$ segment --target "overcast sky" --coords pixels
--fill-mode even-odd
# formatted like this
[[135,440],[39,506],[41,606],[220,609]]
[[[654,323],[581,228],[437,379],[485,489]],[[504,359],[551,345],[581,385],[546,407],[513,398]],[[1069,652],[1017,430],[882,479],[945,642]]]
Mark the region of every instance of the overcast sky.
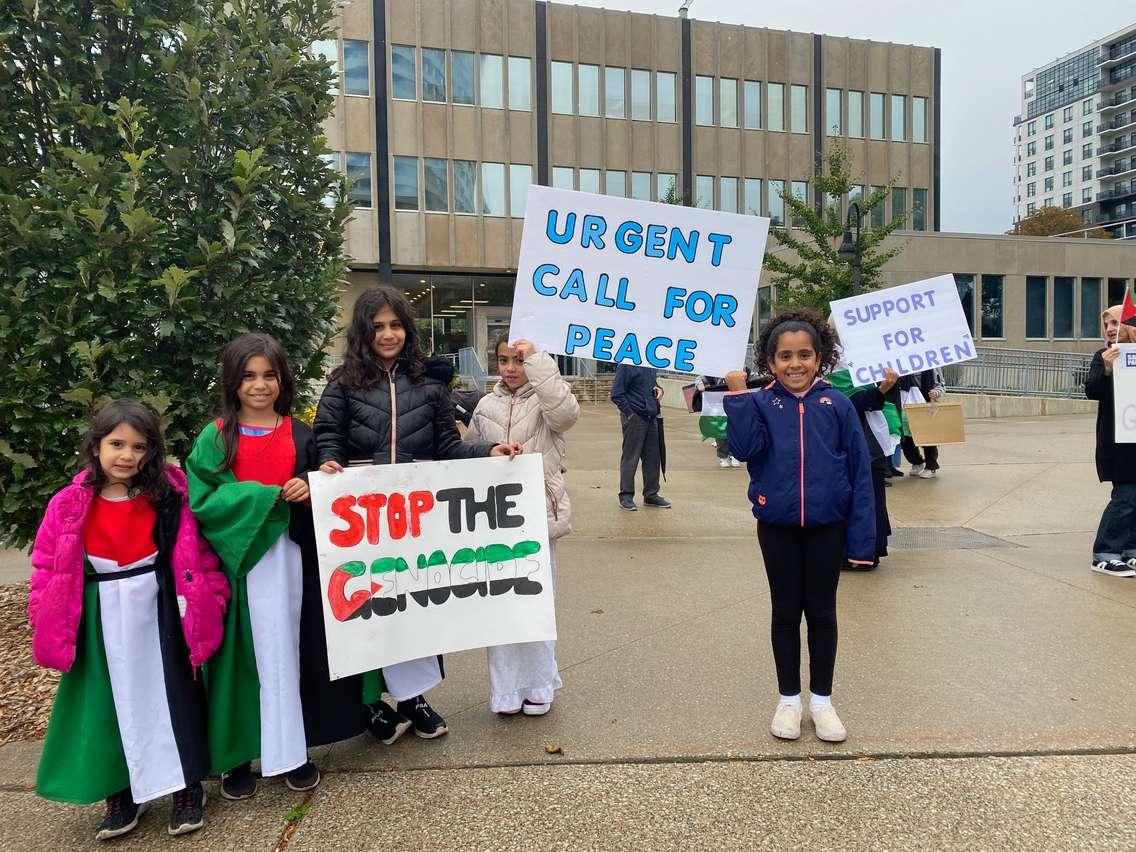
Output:
[[[1046,0],[941,0],[931,3],[912,3],[907,0],[863,0],[859,2],[731,0],[694,0],[689,15],[695,19],[942,48],[942,231],[995,233],[1005,231],[1011,224],[1010,123],[1020,108],[1020,77],[1028,71],[1136,22],[1136,5],[1130,0],[1098,0],[1081,4]],[[579,4],[674,16],[682,0],[573,0]]]

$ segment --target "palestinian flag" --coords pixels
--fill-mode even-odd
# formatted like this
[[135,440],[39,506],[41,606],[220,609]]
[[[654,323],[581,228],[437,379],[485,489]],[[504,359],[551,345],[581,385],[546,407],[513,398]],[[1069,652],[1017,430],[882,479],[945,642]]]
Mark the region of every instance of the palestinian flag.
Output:
[[[885,402],[882,411],[870,411],[865,413],[865,419],[884,455],[890,457],[899,443],[903,428],[904,417],[893,403]],[[851,397],[857,392],[873,386],[855,386],[852,381],[849,369],[843,366],[843,360],[836,370],[825,378],[833,387],[847,397]]]
[[699,421],[699,430],[703,440],[725,439],[727,418],[725,413],[723,401],[725,395],[725,391],[704,391],[701,395],[701,411]]
[[1131,291],[1126,289],[1124,301],[1122,307],[1120,322],[1127,325],[1136,327],[1136,302],[1134,302]]

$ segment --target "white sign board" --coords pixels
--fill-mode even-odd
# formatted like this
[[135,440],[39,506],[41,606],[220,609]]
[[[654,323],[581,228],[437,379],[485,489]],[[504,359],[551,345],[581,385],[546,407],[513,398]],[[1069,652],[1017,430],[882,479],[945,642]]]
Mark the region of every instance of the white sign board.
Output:
[[1120,354],[1113,367],[1113,378],[1115,421],[1115,443],[1136,443],[1136,343],[1122,343],[1117,345],[1120,350]]
[[769,223],[766,218],[576,192],[533,185],[529,189],[510,327],[510,340],[530,339],[540,351],[695,374],[724,375],[744,363]]
[[943,275],[909,284],[888,288],[832,302],[830,306],[853,384],[859,386],[883,381],[885,368],[891,368],[901,375],[913,374],[976,358],[977,354],[972,335],[963,311],[953,275]]
[[311,473],[310,482],[330,671],[332,679],[441,653],[493,645],[556,639],[542,458],[539,453],[512,459],[496,458],[353,467],[337,474]]

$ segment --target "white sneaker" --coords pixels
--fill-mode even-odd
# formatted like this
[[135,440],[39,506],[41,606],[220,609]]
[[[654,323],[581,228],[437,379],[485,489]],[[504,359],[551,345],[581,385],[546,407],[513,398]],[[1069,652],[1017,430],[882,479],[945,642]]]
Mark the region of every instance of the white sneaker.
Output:
[[524,700],[522,707],[522,713],[527,716],[543,716],[550,712],[551,708],[551,702],[545,703],[537,703]]
[[741,462],[735,458],[731,455],[728,460],[731,467],[733,468],[737,468],[741,466]]
[[771,733],[779,739],[792,740],[800,739],[800,727],[802,711],[800,706],[787,703],[780,703],[775,712],[771,726]]
[[1127,563],[1130,568],[1136,569],[1136,557],[1127,560]]
[[818,739],[827,742],[843,742],[847,736],[846,730],[833,706],[829,704],[816,709],[810,708],[810,713]]
[[937,471],[925,469],[917,474],[919,478],[928,479],[935,478]]
[[730,463],[729,458],[719,458],[719,464],[720,468],[725,469],[730,468]]
[[923,472],[925,468],[925,464],[914,464],[911,466],[910,473],[913,476],[919,476]]
[[1129,562],[1127,563],[1121,560],[1104,560],[1100,561],[1094,561],[1091,566],[1093,571],[1109,576],[1121,577],[1124,578],[1136,576],[1136,567]]

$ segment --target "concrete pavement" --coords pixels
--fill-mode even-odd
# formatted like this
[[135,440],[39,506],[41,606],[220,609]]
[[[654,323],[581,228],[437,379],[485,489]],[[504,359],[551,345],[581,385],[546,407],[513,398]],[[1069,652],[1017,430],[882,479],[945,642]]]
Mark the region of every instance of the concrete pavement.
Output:
[[[808,727],[798,743],[776,742],[767,731],[777,692],[768,642],[768,594],[744,492],[745,470],[719,470],[692,417],[668,415],[669,475],[663,491],[676,508],[621,513],[615,499],[619,430],[614,408],[590,406],[570,438],[569,481],[577,531],[562,543],[558,558],[559,655],[565,687],[549,717],[500,720],[486,710],[484,652],[448,655],[446,683],[430,695],[452,732],[435,743],[406,738],[389,749],[365,738],[317,751],[326,781],[310,800],[267,782],[253,802],[210,804],[206,831],[175,842],[177,848],[272,849],[283,836],[291,849],[419,847],[440,848],[759,846],[1037,848],[1132,848],[1131,779],[1136,776],[1136,725],[1130,705],[1136,688],[1136,582],[1092,574],[1088,568],[1092,532],[1108,495],[1094,475],[1091,416],[971,421],[966,445],[944,448],[938,480],[898,480],[887,496],[900,543],[877,573],[844,575],[840,595],[841,645],[834,698],[851,736],[839,747],[818,742]],[[40,802],[30,794],[38,745],[17,743],[0,748],[0,848],[84,847],[100,812]],[[164,803],[122,847],[164,845]]]

